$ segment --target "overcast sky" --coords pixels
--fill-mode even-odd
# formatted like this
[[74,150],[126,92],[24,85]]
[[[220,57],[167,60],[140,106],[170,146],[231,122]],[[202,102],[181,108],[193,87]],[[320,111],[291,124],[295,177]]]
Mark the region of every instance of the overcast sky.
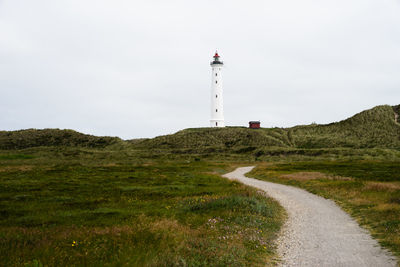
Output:
[[245,1],[225,0],[151,0],[141,1],[68,0],[63,1],[45,0],[0,0],[0,130],[11,130],[31,128],[51,128],[72,129],[89,134],[116,136],[126,139],[154,136],[171,133],[188,127],[208,127],[210,118],[211,68],[209,64],[216,48],[225,64],[223,72],[224,84],[225,120],[227,125],[247,125],[249,120],[260,120],[263,127],[286,127],[300,124],[327,123],[344,119],[365,109],[384,104],[400,104],[400,1],[396,0],[273,0],[249,0]]

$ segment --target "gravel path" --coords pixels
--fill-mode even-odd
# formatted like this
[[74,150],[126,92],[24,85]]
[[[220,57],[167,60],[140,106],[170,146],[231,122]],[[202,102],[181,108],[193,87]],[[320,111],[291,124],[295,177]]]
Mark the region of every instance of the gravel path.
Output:
[[253,167],[243,167],[224,175],[224,177],[237,180],[247,185],[263,190],[270,196],[278,201],[286,210],[289,217],[282,230],[282,234],[278,240],[278,253],[281,257],[283,266],[372,266],[376,267],[385,266],[396,266],[396,260],[390,253],[382,249],[376,241],[370,237],[369,233],[363,229],[346,213],[339,208],[333,201],[325,199],[298,188],[259,180],[245,177],[244,174],[252,170]]

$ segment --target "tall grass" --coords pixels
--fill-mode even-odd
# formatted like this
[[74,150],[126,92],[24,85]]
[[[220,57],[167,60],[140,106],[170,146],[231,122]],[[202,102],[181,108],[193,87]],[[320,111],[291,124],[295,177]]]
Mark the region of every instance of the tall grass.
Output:
[[20,149],[32,147],[49,146],[74,146],[98,148],[104,148],[104,147],[119,143],[123,140],[115,137],[98,137],[84,134],[71,130],[47,129],[40,130],[32,129],[26,129],[28,130],[10,131],[0,131],[0,149]]
[[254,130],[241,127],[186,129],[173,134],[140,141],[134,144],[139,148],[175,149],[179,148],[184,149],[191,149],[191,152],[203,153],[207,151],[211,152],[252,153],[258,149],[265,151],[280,149],[309,149],[332,148],[356,148],[360,149],[369,148],[393,148],[400,150],[400,125],[394,121],[395,115],[394,110],[399,110],[398,106],[394,107],[385,105],[361,112],[350,118],[339,122],[323,125],[314,124],[305,126],[298,126],[290,128],[275,128]]

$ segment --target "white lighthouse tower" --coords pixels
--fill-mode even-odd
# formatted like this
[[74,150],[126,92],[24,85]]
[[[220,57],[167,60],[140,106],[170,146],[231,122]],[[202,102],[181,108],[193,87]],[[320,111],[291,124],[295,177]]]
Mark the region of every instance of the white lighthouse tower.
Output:
[[223,111],[223,98],[222,77],[221,72],[224,62],[220,61],[220,57],[216,51],[214,59],[211,63],[212,70],[211,101],[211,114],[210,127],[225,127]]

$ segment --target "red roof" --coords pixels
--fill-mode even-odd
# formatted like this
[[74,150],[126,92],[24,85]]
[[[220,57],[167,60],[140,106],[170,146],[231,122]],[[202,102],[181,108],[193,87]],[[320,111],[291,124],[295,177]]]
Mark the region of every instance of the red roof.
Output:
[[215,57],[219,57],[218,53],[216,52],[214,56]]

